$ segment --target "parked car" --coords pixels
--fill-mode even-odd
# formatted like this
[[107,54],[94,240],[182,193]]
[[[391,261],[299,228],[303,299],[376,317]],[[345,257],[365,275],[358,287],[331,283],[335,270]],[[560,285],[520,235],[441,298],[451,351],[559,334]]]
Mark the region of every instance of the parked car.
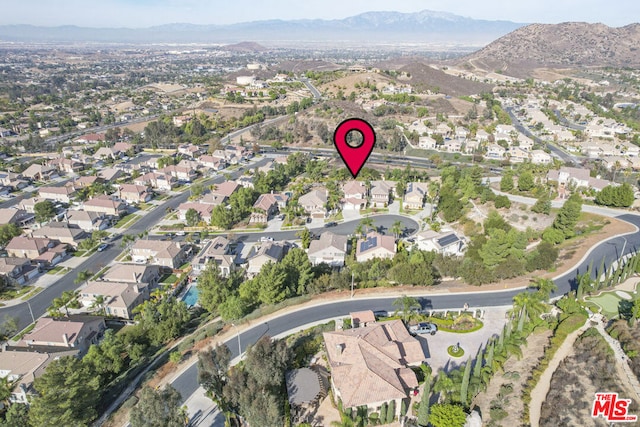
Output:
[[384,310],[377,310],[375,311],[374,312],[374,316],[377,318],[385,317],[389,317],[389,315],[388,311]]
[[177,234],[175,235],[180,236],[184,236],[187,234],[183,231],[179,231],[175,233]]
[[337,222],[333,221],[331,221],[327,223],[326,222],[325,227],[333,227],[337,226]]
[[413,325],[409,327],[409,331],[412,335],[421,334],[426,334],[435,335],[438,329],[436,324],[424,322],[422,323],[418,323],[417,325]]
[[264,236],[260,238],[260,241],[263,242],[269,242],[275,240],[271,237]]
[[109,247],[109,245],[108,243],[104,243],[99,246],[98,247],[97,251],[100,252],[104,251],[105,250]]

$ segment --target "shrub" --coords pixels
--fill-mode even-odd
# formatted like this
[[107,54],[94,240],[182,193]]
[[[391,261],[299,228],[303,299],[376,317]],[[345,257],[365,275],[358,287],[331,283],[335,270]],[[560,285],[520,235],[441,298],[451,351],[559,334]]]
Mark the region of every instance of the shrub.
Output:
[[502,208],[507,208],[507,209],[511,207],[511,202],[508,197],[503,195],[498,195],[500,196],[496,196],[494,204],[495,204],[495,208],[499,209]]

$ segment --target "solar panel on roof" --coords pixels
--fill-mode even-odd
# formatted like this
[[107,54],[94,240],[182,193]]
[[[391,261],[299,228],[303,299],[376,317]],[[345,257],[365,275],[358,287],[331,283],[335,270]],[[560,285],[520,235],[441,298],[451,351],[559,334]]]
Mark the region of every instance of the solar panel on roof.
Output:
[[451,234],[438,239],[437,238],[437,243],[442,247],[448,246],[449,245],[460,240],[459,239],[455,234]]
[[362,242],[360,246],[360,252],[363,252],[377,246],[377,237],[371,237]]

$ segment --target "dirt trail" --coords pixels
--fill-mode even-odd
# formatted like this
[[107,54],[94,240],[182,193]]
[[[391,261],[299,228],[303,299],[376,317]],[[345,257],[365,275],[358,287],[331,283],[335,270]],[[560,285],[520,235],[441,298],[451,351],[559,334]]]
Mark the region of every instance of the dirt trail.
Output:
[[570,334],[566,338],[554,355],[548,366],[541,376],[531,394],[530,411],[530,423],[532,427],[537,427],[539,426],[542,403],[546,398],[548,392],[549,392],[551,380],[554,373],[562,360],[569,356],[573,353],[573,346],[575,341],[584,331],[590,327],[590,319],[588,319],[582,327]]

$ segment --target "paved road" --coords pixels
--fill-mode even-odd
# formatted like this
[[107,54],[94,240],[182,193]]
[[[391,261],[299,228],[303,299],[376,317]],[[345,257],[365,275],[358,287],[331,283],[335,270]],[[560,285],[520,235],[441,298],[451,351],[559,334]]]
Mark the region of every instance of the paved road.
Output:
[[[60,296],[62,292],[76,289],[79,285],[74,282],[79,271],[87,270],[91,272],[96,273],[115,259],[122,252],[119,238],[106,250],[102,252],[96,252],[87,259],[74,270],[61,277],[58,281],[30,299],[29,303],[36,318],[44,314],[54,298]],[[147,213],[126,230],[123,234],[137,235],[157,224],[166,214],[166,208],[175,209],[180,204],[186,201],[189,196],[189,192],[185,192],[174,197]],[[18,319],[18,328],[22,329],[31,323],[32,319],[26,302],[13,306],[0,308],[0,319],[7,315]],[[204,181],[202,185],[207,186],[211,184],[223,182],[225,178],[221,175]],[[259,167],[267,163],[268,159],[265,158],[249,165],[249,167]],[[232,179],[244,173],[244,167],[230,173]]]
[[[396,297],[389,298],[375,298],[335,301],[289,313],[242,332],[240,338],[242,351],[265,335],[274,336],[296,327],[336,316],[347,316],[351,311],[372,310],[381,310],[394,311],[392,304]],[[575,278],[577,274],[585,272],[592,261],[594,278],[603,258],[607,268],[620,257],[635,251],[640,247],[640,230],[631,234],[610,239],[597,246],[573,269],[554,280],[559,289],[551,295],[553,297],[562,295],[575,288]],[[497,292],[480,292],[469,294],[442,294],[438,295],[428,294],[418,297],[423,309],[430,308],[439,309],[452,308],[450,309],[462,308],[466,302],[471,307],[483,307],[511,305],[513,297],[522,290],[509,290]],[[173,385],[185,399],[192,395],[198,389],[197,376],[197,367],[195,363],[174,380]],[[237,337],[233,337],[224,343],[229,347],[234,358],[239,355]],[[617,217],[640,227],[640,215],[626,214]]]
[[300,77],[299,80],[300,81],[310,90],[315,99],[320,99],[321,95],[319,91],[314,87],[308,79],[304,77]]
[[555,156],[559,158],[564,162],[570,162],[576,164],[580,164],[580,159],[575,156],[565,152],[553,144],[540,138],[532,133],[527,127],[523,126],[519,120],[514,113],[512,107],[507,107],[506,111],[510,116],[512,120],[514,127],[521,133],[527,136],[536,142],[547,147]]

